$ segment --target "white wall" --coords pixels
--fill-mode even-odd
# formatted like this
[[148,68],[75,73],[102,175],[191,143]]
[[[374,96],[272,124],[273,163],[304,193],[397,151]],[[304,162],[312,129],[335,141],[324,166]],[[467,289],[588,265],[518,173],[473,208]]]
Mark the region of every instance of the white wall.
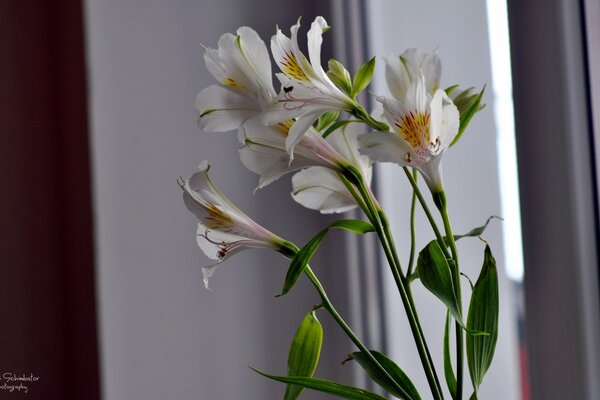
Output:
[[[470,0],[448,2],[438,0],[408,1],[374,0],[368,2],[372,32],[372,47],[374,54],[386,56],[392,53],[400,53],[410,47],[417,47],[429,52],[437,48],[442,60],[442,88],[455,84],[480,88],[487,83],[485,102],[488,106],[475,116],[459,143],[446,152],[444,159],[444,179],[454,233],[462,233],[482,224],[489,215],[501,215],[497,153],[497,137],[493,111],[494,107],[485,2]],[[500,282],[501,308],[500,332],[495,358],[480,391],[480,398],[501,399],[519,399],[518,358],[516,339],[515,298],[510,284],[502,273]],[[395,234],[405,267],[408,259],[410,190],[403,171],[396,166],[384,165],[380,170],[380,186],[384,205],[394,220]],[[423,372],[390,274],[388,296],[392,305],[388,310],[388,321],[396,321],[390,325],[391,353],[415,380],[420,388],[428,388]],[[443,382],[442,343],[445,312],[440,302],[416,282],[414,286],[417,304],[439,376]],[[484,244],[476,239],[465,239],[459,243],[461,268],[475,282],[482,264]],[[491,247],[498,264],[500,273],[504,272],[504,260],[501,222],[494,221],[484,235]],[[418,242],[417,249],[421,249],[434,236],[422,212],[418,212],[417,236]],[[376,92],[381,93],[385,90],[383,68],[384,62],[380,59]],[[465,383],[470,388],[468,373],[465,359]],[[463,293],[471,293],[468,285],[463,280]],[[426,198],[430,199],[426,186],[422,185]]]
[[[285,386],[255,375],[246,365],[285,375],[288,346],[300,319],[318,300],[312,288],[302,282],[290,295],[276,300],[288,264],[278,256],[259,251],[247,252],[230,260],[212,280],[213,292],[203,289],[201,267],[210,263],[195,245],[195,218],[184,208],[176,177],[191,175],[200,161],[210,159],[215,183],[250,215],[274,231],[302,244],[327,222],[319,216],[294,204],[289,196],[290,186],[288,179],[252,195],[258,177],[245,170],[238,159],[236,134],[202,134],[195,124],[197,116],[192,104],[198,91],[213,82],[205,68],[199,43],[215,47],[219,36],[242,25],[251,25],[266,39],[274,32],[275,24],[290,26],[302,13],[308,23],[319,1],[297,2],[226,0],[215,1],[87,0],[86,7],[93,165],[100,342],[104,398],[108,400],[221,399],[260,399],[281,397]],[[324,314],[325,344],[318,375],[349,381],[350,368],[338,364],[352,348]],[[345,287],[344,262],[332,263],[326,248],[314,267],[328,288],[333,288],[332,299],[347,316],[345,294],[334,287]],[[313,393],[309,398],[325,398]]]

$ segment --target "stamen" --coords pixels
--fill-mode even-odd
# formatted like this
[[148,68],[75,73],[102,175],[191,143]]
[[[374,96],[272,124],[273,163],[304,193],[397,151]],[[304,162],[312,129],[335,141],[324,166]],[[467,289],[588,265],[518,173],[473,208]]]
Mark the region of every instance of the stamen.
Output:
[[429,113],[415,113],[411,111],[399,119],[401,120],[396,120],[394,124],[398,129],[398,131],[407,142],[414,148],[422,147],[423,138],[426,144],[429,140],[430,132],[429,134],[430,117]]

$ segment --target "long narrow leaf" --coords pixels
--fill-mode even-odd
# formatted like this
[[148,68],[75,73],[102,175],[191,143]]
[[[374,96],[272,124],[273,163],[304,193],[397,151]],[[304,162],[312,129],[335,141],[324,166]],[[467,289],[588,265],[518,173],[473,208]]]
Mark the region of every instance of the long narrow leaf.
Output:
[[295,257],[293,258],[285,278],[284,286],[282,290],[281,295],[287,294],[295,284],[319,246],[329,231],[329,228],[326,228],[313,237],[303,248],[299,250]]
[[[501,217],[495,216],[490,216],[486,221],[484,225],[474,228],[468,232],[464,234],[460,235],[454,235],[454,239],[457,240],[467,237],[475,237],[479,236],[484,233],[489,223],[492,219],[502,219]],[[446,240],[446,237],[444,237],[444,240]]]
[[498,279],[495,259],[492,254],[490,248],[486,245],[482,270],[472,292],[467,321],[468,329],[487,332],[486,336],[473,336],[467,335],[466,342],[467,358],[471,379],[476,393],[491,363],[495,350],[498,333],[499,307]]
[[301,377],[293,377],[270,375],[250,367],[254,371],[268,378],[284,383],[298,385],[307,388],[327,393],[336,395],[343,398],[351,400],[387,400],[386,398],[367,390],[344,385],[334,382],[322,379]]
[[298,251],[292,260],[287,272],[283,288],[280,296],[287,294],[295,284],[301,275],[319,246],[324,239],[331,228],[344,229],[359,234],[364,234],[376,230],[373,226],[367,222],[359,220],[350,219],[336,221],[318,233],[302,248]]
[[358,122],[360,121],[348,120],[339,120],[330,125],[327,129],[322,135],[323,138],[325,138],[338,129],[346,125],[347,124],[354,122]]
[[[370,350],[372,355],[394,380],[396,383],[389,381],[391,380],[378,369],[367,355],[361,352],[354,352],[350,356],[359,363],[367,373],[369,377],[385,390],[391,394],[401,399],[414,400],[420,400],[421,398],[416,388],[410,379],[395,362],[383,354],[376,351]],[[400,386],[404,391],[404,393],[398,391],[396,384]]]
[[473,116],[482,108],[483,108],[481,103],[485,90],[485,85],[484,87],[466,111],[460,115],[459,130],[452,142],[451,141],[450,147],[451,147],[458,142]]
[[449,313],[447,312],[446,316],[444,332],[443,354],[444,358],[444,373],[447,385],[453,399],[456,399],[456,388],[457,384],[453,369],[451,360],[450,345],[449,334],[450,326],[450,322]]
[[[312,377],[316,369],[319,360],[323,338],[323,330],[321,325],[316,316],[314,311],[311,311],[303,320],[295,333],[290,350],[288,358],[288,376]],[[293,385],[289,384],[284,395],[284,400],[296,400],[303,390],[303,386]]]
[[328,228],[335,228],[347,230],[359,234],[363,234],[375,231],[375,228],[369,223],[365,221],[352,219],[346,220],[339,220],[332,223]]

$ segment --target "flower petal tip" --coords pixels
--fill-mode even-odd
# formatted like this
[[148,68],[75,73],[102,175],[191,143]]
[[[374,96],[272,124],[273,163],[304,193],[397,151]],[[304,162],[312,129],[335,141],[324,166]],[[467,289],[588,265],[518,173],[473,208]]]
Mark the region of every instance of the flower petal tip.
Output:
[[210,168],[210,164],[207,160],[203,160],[199,165],[198,168],[199,166],[200,171],[204,172],[208,172]]

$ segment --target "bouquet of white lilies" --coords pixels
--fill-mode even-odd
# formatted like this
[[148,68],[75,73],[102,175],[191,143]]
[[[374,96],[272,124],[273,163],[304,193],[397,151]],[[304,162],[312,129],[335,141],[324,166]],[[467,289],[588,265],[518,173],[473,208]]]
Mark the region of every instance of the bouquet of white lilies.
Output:
[[[320,309],[331,315],[359,350],[350,355],[383,390],[400,399],[422,399],[421,395],[404,371],[386,355],[366,347],[337,312],[308,263],[331,228],[337,228],[360,234],[373,232],[377,235],[398,289],[433,399],[443,399],[445,394],[421,326],[410,286],[419,282],[447,307],[444,342],[443,374],[452,399],[464,399],[464,359],[465,353],[473,390],[470,399],[476,399],[478,389],[491,363],[497,339],[499,306],[497,269],[490,249],[486,242],[480,275],[472,286],[465,320],[460,281],[461,273],[456,241],[465,237],[478,237],[485,229],[488,223],[462,235],[453,234],[447,208],[441,162],[445,151],[457,142],[474,114],[482,108],[483,90],[459,90],[458,85],[440,89],[441,61],[436,53],[428,54],[413,48],[386,59],[386,80],[392,97],[376,96],[382,111],[370,114],[356,99],[369,84],[374,74],[375,58],[368,61],[352,76],[340,62],[331,59],[326,73],[321,64],[322,36],[329,28],[324,18],[316,17],[308,31],[308,57],[301,52],[298,42],[300,22],[291,27],[291,38],[278,29],[271,39],[271,53],[280,72],[275,75],[281,84],[279,93],[274,90],[270,57],[265,44],[254,30],[245,26],[220,38],[217,49],[205,48],[204,56],[207,68],[218,82],[199,92],[195,105],[199,113],[198,124],[205,131],[220,132],[236,130],[242,146],[239,151],[243,165],[260,176],[257,188],[262,188],[287,173],[294,171],[292,198],[303,206],[325,213],[340,213],[358,207],[364,212],[365,220],[349,219],[338,220],[319,232],[301,248],[259,225],[228,200],[209,178],[209,164],[205,161],[189,180],[179,179],[187,208],[199,218],[197,240],[199,248],[216,263],[203,269],[205,286],[221,263],[238,252],[250,248],[268,248],[291,260],[280,295],[288,293],[303,273],[312,282],[321,299],[301,322],[293,339],[289,355],[287,376],[262,375],[287,384],[284,399],[296,399],[306,387],[349,399],[386,399],[377,393],[313,377],[321,352],[322,328],[315,315]],[[402,269],[386,215],[370,188],[374,161],[395,163],[401,165],[412,188],[411,253],[407,267]],[[414,211],[418,202],[432,227],[433,239],[415,256]],[[443,223],[443,235],[417,183],[419,172],[426,183]],[[451,351],[449,337],[454,326],[456,351]]]

